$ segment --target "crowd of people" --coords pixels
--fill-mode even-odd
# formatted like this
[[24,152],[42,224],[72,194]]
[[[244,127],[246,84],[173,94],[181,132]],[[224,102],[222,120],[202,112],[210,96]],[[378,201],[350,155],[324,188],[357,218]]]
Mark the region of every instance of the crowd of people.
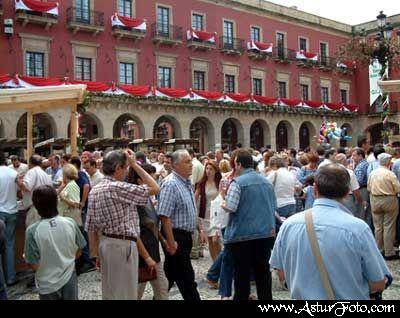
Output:
[[393,278],[386,262],[399,260],[400,227],[399,222],[400,169],[400,148],[389,148],[379,144],[370,147],[366,138],[359,138],[357,148],[334,148],[327,144],[297,152],[294,148],[276,153],[268,147],[258,151],[238,146],[236,150],[219,149],[201,156],[190,149],[164,153],[153,151],[148,153],[119,150],[84,152],[79,156],[53,154],[46,159],[34,154],[27,164],[14,155],[8,158],[0,152],[0,255],[0,299],[7,299],[7,288],[18,283],[15,267],[15,237],[18,214],[26,217],[24,260],[35,272],[34,283],[41,299],[78,299],[77,276],[95,270],[101,271],[102,299],[136,300],[142,298],[146,284],[151,283],[155,300],[168,300],[170,288],[176,284],[184,300],[201,300],[191,260],[204,257],[204,249],[208,250],[213,263],[205,276],[210,288],[218,289],[221,299],[247,300],[252,298],[250,282],[255,282],[258,300],[272,300],[272,272],[275,272],[293,299],[379,299],[383,290],[391,284]]

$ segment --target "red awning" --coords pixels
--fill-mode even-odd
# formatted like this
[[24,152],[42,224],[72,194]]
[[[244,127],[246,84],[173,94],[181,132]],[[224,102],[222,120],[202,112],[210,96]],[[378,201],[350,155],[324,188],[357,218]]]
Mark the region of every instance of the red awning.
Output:
[[46,13],[57,15],[58,15],[58,3],[54,2],[43,2],[35,0],[15,0],[15,9],[17,10],[21,10],[37,12]]

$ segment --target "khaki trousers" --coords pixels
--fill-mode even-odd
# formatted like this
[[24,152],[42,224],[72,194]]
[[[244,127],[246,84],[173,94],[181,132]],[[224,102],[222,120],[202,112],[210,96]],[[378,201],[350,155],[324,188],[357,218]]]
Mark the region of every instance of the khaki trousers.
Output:
[[102,283],[102,300],[137,300],[138,292],[138,253],[136,243],[132,241],[103,237],[102,236],[99,247],[99,253],[101,265]]
[[398,198],[395,196],[375,196],[371,195],[371,206],[373,221],[375,229],[375,236],[378,247],[382,253],[384,250],[386,258],[387,257],[395,255],[394,244],[396,232],[396,223],[398,212]]
[[[167,280],[162,264],[160,263],[162,262],[158,263],[156,267],[157,273],[157,279],[149,282],[151,284],[153,292],[154,298],[156,300],[168,300],[169,296],[168,291],[168,278]],[[140,283],[138,289],[138,299],[141,300],[143,296],[147,282],[143,283]]]

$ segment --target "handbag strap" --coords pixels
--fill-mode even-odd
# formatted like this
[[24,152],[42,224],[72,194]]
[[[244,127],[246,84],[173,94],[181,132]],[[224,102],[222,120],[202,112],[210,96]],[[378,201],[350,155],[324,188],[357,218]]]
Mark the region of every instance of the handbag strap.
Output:
[[314,257],[315,258],[319,273],[322,280],[323,285],[328,297],[328,300],[335,300],[334,292],[330,283],[328,274],[322,258],[313,223],[312,209],[305,212],[305,219],[307,231],[308,236]]

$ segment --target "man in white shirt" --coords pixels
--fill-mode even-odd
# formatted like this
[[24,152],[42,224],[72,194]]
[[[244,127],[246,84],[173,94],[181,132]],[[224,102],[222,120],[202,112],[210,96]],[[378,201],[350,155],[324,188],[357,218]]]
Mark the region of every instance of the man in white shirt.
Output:
[[191,149],[188,150],[188,151],[192,159],[192,170],[191,181],[194,186],[201,181],[202,178],[204,174],[204,167],[201,163],[196,157],[194,151]]
[[9,166],[9,168],[13,169],[19,174],[17,175],[22,175],[26,173],[29,169],[27,164],[21,163],[19,158],[16,156],[11,156],[10,158],[12,163],[13,164]]
[[156,172],[158,175],[162,169],[163,168],[165,155],[162,153],[161,152],[158,156],[158,161],[151,164],[156,168]]
[[5,259],[4,257],[5,262],[3,263],[5,270],[4,272],[7,286],[13,286],[16,282],[16,276],[14,262],[15,228],[16,230],[17,216],[17,185],[16,183],[18,174],[15,170],[6,166],[6,159],[3,152],[0,152],[0,218],[5,224]]
[[97,161],[93,159],[90,160],[84,164],[84,168],[85,170],[88,174],[90,178],[90,183],[92,187],[96,186],[104,177],[104,176],[97,168]]
[[335,155],[336,157],[337,152],[333,147],[325,152],[325,157],[324,161],[323,161],[319,164],[318,169],[322,168],[324,166],[334,163]]
[[32,199],[32,194],[34,190],[40,186],[44,185],[48,185],[52,186],[52,181],[49,175],[47,175],[45,171],[42,170],[41,166],[42,162],[41,157],[37,155],[33,155],[29,160],[29,165],[30,169],[23,178],[18,178],[18,184],[23,194],[23,205],[27,212],[26,223],[27,227],[32,224],[41,219],[36,210],[33,206]]

